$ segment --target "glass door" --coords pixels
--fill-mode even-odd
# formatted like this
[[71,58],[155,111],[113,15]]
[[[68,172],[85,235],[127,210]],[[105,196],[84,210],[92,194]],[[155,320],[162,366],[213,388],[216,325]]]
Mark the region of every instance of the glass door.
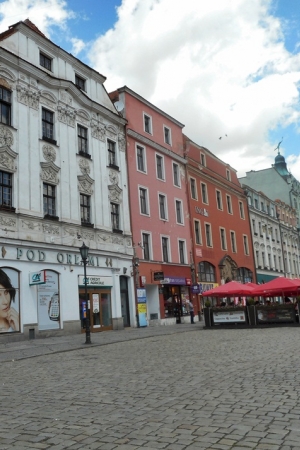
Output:
[[94,290],[88,289],[87,296],[88,303],[86,302],[84,289],[79,291],[79,304],[80,312],[81,328],[82,332],[85,332],[86,321],[87,307],[90,312],[90,326],[91,332],[97,332],[104,331],[112,329],[111,299],[110,291],[98,290]]

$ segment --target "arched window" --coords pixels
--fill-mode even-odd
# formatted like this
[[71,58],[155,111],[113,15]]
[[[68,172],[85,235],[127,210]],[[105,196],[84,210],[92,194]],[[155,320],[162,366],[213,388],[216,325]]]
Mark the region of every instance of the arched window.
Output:
[[252,282],[253,276],[253,275],[252,271],[244,267],[241,267],[237,269],[237,281],[241,282],[242,283]]
[[202,282],[216,282],[215,269],[213,265],[209,263],[204,261],[205,262],[200,262],[198,266],[198,273],[199,281]]

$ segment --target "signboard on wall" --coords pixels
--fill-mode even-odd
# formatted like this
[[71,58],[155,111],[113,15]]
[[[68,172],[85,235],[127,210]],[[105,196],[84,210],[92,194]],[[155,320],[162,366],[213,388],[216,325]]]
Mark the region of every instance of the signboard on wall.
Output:
[[137,291],[137,296],[139,323],[140,327],[143,327],[148,325],[147,320],[147,304],[146,293],[146,289],[142,288],[138,288]]
[[39,330],[58,329],[60,328],[60,298],[59,294],[58,273],[48,270],[45,273],[45,283],[38,285],[38,324]]
[[44,270],[37,272],[33,272],[29,273],[29,284],[30,286],[35,285],[44,284],[46,280],[45,273],[45,271]]

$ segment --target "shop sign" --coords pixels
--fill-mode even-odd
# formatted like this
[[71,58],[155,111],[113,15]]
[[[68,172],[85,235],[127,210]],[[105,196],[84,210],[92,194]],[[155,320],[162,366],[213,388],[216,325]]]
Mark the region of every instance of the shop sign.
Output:
[[196,256],[201,257],[202,257],[202,249],[196,248]]
[[146,282],[146,276],[140,276],[140,286],[143,287],[145,286]]
[[43,271],[29,273],[29,284],[30,286],[34,285],[45,284],[46,280],[46,275],[44,270],[41,270]]
[[232,312],[213,312],[213,319],[214,323],[227,323],[246,322],[245,313],[244,311],[236,311]]
[[186,278],[186,285],[190,286],[191,284],[191,279],[190,278]]
[[[112,277],[106,276],[87,276],[86,279],[86,285],[89,287],[100,287],[113,286],[113,281]],[[79,287],[85,287],[85,280],[84,276],[79,276]]]
[[186,278],[180,277],[167,277],[161,280],[160,281],[161,284],[167,284],[182,285],[186,285]]
[[164,279],[164,272],[160,271],[161,272],[154,272],[153,276],[154,280],[155,281],[159,281]]
[[195,208],[195,212],[204,216],[208,217],[209,215],[208,211],[204,208],[199,208],[197,205]]
[[191,292],[194,294],[200,294],[201,290],[200,292],[200,285],[196,284],[195,284],[191,286]]

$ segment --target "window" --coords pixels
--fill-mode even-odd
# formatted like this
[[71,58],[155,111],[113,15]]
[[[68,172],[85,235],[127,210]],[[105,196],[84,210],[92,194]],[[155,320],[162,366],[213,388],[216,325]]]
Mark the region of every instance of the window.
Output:
[[195,240],[196,244],[200,245],[202,244],[201,233],[200,223],[197,219],[196,221],[195,219],[194,224]]
[[137,169],[140,171],[145,173],[146,172],[145,155],[145,148],[138,145],[137,145],[136,149],[137,165]]
[[211,229],[211,225],[209,224],[205,224],[205,230],[206,240],[206,244],[208,247],[212,247],[212,240]]
[[255,219],[252,219],[252,231],[254,235],[257,235],[256,228],[256,223]]
[[228,195],[226,195],[227,209],[229,214],[232,214],[232,208],[231,197]]
[[248,237],[245,235],[243,235],[243,237],[244,251],[245,255],[249,255]]
[[1,171],[0,172],[0,202],[1,206],[12,207],[12,174]]
[[78,128],[78,152],[86,156],[91,156],[89,155],[88,154],[88,130],[85,128],[79,125],[78,124],[77,130]]
[[252,271],[245,267],[239,267],[237,270],[237,281],[243,283],[247,283],[252,282],[253,278],[253,274]]
[[159,207],[160,219],[165,220],[167,220],[166,209],[166,199],[165,195],[161,194],[159,194]]
[[48,141],[53,142],[54,134],[54,113],[50,111],[43,108],[42,109],[42,127],[43,139]]
[[227,250],[226,235],[225,230],[224,228],[220,228],[220,233],[221,249],[223,250]]
[[108,152],[109,166],[112,166],[117,167],[116,156],[116,146],[115,142],[108,140],[107,143],[108,148]]
[[201,165],[205,167],[206,165],[205,155],[202,153],[200,155],[200,161]]
[[235,232],[233,231],[230,232],[231,244],[232,252],[235,253],[236,253],[237,249],[236,251],[236,243]]
[[85,79],[84,79],[81,77],[77,75],[75,75],[75,85],[80,89],[84,91],[85,91]]
[[90,224],[91,222],[90,200],[90,196],[84,195],[85,194],[80,194],[80,202],[81,218],[81,222],[84,224]]
[[119,204],[113,203],[111,203],[111,221],[113,230],[120,230],[119,215]]
[[156,155],[156,166],[157,178],[163,180],[164,180],[164,170],[163,157],[159,155]]
[[223,210],[222,200],[222,196],[220,191],[217,190],[216,193],[216,197],[217,207],[219,210]]
[[227,168],[226,171],[226,176],[227,180],[231,181],[231,175],[229,170]]
[[40,65],[50,71],[52,70],[52,59],[45,55],[46,54],[40,53]]
[[180,178],[179,173],[180,175],[179,169],[179,165],[174,163],[173,164],[173,181],[175,186],[180,187]]
[[265,209],[264,204],[265,203],[261,202],[261,211],[263,211],[264,213]]
[[7,125],[11,125],[11,92],[3,87],[0,87],[0,122]]
[[169,262],[169,239],[166,237],[162,237],[162,257],[164,262]]
[[142,236],[143,254],[144,260],[150,261],[150,235],[146,233],[143,233]]
[[258,208],[258,200],[256,199],[254,199],[254,205],[257,210]]
[[164,139],[165,143],[171,145],[171,130],[167,127],[164,126]]
[[179,240],[179,260],[180,264],[185,264],[185,241]]
[[45,183],[43,183],[43,209],[44,215],[55,216],[56,216],[56,210],[55,191],[55,186],[50,185]]
[[183,224],[183,219],[182,206],[182,202],[180,200],[176,200],[175,204],[176,206],[176,219],[177,223],[182,224]]
[[140,210],[141,214],[149,215],[148,208],[148,201],[147,190],[144,188],[139,188],[140,206]]
[[152,122],[151,117],[145,114],[144,115],[144,131],[150,134],[152,134]]
[[256,267],[260,266],[259,265],[259,251],[256,251]]
[[208,204],[207,189],[207,187],[205,183],[201,183],[201,188],[202,198],[202,202]]
[[190,178],[190,186],[191,194],[191,198],[197,200],[197,193],[196,184],[196,180],[192,178]]
[[205,261],[203,263],[203,261],[199,263],[198,269],[198,273],[199,281],[202,282],[216,282],[215,271],[214,266],[209,263]]
[[277,270],[277,264],[276,255],[273,256],[274,260],[274,269]]
[[239,205],[240,217],[241,219],[245,219],[244,208],[244,206],[242,202],[240,200]]

